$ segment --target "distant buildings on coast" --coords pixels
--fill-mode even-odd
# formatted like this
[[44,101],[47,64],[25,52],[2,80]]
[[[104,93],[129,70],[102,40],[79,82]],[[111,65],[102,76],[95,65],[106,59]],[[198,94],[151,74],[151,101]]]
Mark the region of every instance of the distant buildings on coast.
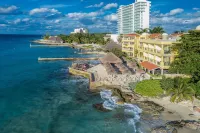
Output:
[[136,31],[143,29],[149,28],[150,22],[150,12],[151,2],[146,0],[135,0],[135,3],[133,3],[129,5],[124,5],[120,6],[117,13],[118,17],[118,34],[125,34],[134,33]]
[[71,34],[82,33],[89,33],[88,29],[84,28],[77,28],[79,29],[74,29],[73,33],[72,31]]

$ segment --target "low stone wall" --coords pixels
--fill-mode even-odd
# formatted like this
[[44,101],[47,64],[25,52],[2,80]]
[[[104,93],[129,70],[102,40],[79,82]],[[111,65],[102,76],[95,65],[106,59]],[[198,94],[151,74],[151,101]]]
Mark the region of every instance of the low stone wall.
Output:
[[100,82],[97,82],[93,81],[92,77],[92,73],[88,72],[75,69],[74,69],[70,67],[69,69],[69,73],[75,75],[82,76],[89,79],[89,89],[92,91],[96,89],[98,87],[102,86],[104,85]]
[[71,68],[69,68],[69,73],[75,75],[82,76],[89,79],[91,78],[91,73],[90,73],[83,71]]

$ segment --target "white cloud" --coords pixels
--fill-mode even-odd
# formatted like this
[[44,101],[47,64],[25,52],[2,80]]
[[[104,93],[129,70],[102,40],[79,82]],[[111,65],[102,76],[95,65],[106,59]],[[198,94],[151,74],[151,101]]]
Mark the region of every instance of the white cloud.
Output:
[[60,15],[60,12],[59,11],[55,9],[41,8],[34,8],[36,9],[32,9],[29,13],[31,15],[43,13],[55,13],[53,14],[59,13]]
[[171,16],[179,14],[185,11],[183,10],[185,9],[178,8],[176,9],[174,9],[170,11],[170,12],[165,14],[161,14],[161,16]]
[[117,15],[115,14],[110,14],[112,15],[108,15],[104,17],[105,20],[110,21],[117,21]]
[[31,20],[29,18],[25,18],[21,20],[24,22],[27,22]]
[[59,21],[58,19],[53,22],[55,23],[60,23],[60,19]]
[[200,8],[193,8],[193,10],[200,10]]
[[93,5],[88,6],[85,8],[95,8],[102,7],[104,4],[104,2],[101,2],[101,3]]
[[21,19],[16,19],[14,22],[14,24],[17,24],[21,22]]
[[60,4],[57,4],[53,5],[44,5],[40,7],[45,8],[59,8],[70,7],[74,5],[68,5]]
[[118,4],[116,3],[110,3],[106,5],[106,7],[105,5],[103,9],[106,10],[108,10],[112,8],[117,8],[118,6]]
[[79,19],[87,17],[95,17],[101,14],[100,12],[96,12],[84,13],[75,12],[73,13],[69,13],[66,15],[70,18]]
[[8,25],[4,24],[0,24],[0,27],[6,27]]
[[194,18],[183,18],[169,17],[162,17],[160,18],[154,17],[151,19],[151,23],[154,24],[176,24],[180,25],[181,23],[181,25],[186,24],[193,24],[200,23],[200,17]]
[[13,6],[5,7],[0,7],[0,14],[6,14],[11,13],[19,8],[15,7],[17,6],[11,5]]

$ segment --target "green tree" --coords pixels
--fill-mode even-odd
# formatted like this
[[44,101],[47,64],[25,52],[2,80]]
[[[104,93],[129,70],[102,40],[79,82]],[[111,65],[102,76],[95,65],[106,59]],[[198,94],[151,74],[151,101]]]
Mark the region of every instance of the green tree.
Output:
[[174,31],[175,34],[184,33],[184,30],[180,30],[182,31]]
[[175,87],[168,90],[167,92],[170,96],[171,95],[170,101],[173,102],[177,102],[177,103],[182,101],[187,100],[193,101],[194,99],[195,91],[193,87],[191,86],[189,86],[189,85],[184,79],[180,78],[176,78],[174,82],[175,82]]
[[118,42],[121,43],[122,42],[123,34],[120,34],[118,38]]
[[149,30],[149,31],[151,34],[156,33],[164,33],[165,32],[163,28],[164,27],[159,26],[158,27],[154,27],[154,28]]
[[168,78],[163,77],[161,81],[161,85],[162,89],[166,90],[166,91],[170,89],[174,88],[174,79]]
[[199,99],[200,99],[200,82],[199,80],[195,86],[194,84],[195,92],[195,97]]
[[43,36],[44,40],[48,40],[50,36],[47,32],[45,36],[44,34],[44,38]]
[[192,76],[192,81],[193,83],[197,83],[200,79],[200,41],[200,31],[198,31],[192,30],[194,31],[189,31],[189,34],[187,34],[183,35],[180,41],[180,43],[176,43],[172,48],[174,52],[175,51],[177,52],[177,56],[176,56],[174,61],[171,65],[170,68],[170,72],[175,73],[187,74]]

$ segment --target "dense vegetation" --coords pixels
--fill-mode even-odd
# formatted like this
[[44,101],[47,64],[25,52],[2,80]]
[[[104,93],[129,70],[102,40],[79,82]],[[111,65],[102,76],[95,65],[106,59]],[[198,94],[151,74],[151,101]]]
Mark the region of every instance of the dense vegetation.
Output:
[[174,61],[171,65],[170,70],[170,72],[174,73],[178,73],[190,75],[192,76],[191,80],[187,83],[191,85],[196,92],[195,95],[198,98],[200,98],[200,31],[194,30],[193,31],[189,31],[189,34],[187,34],[183,35],[180,41],[180,43],[178,43],[173,46],[173,50],[176,51],[177,51],[177,56],[176,56]]
[[43,36],[43,39],[47,40],[47,38],[48,40],[50,36],[47,32],[47,34]]
[[194,86],[188,82],[191,80],[188,78],[182,78],[178,77],[173,79],[169,78],[163,78],[161,81],[161,86],[167,93],[167,94],[171,96],[171,97],[170,101],[173,102],[180,102],[186,100],[194,101],[193,100],[193,99],[195,95],[196,86]]
[[[137,93],[143,96],[153,97],[160,96],[166,92],[165,96],[171,96],[170,101],[173,102],[180,102],[186,100],[194,101],[193,100],[196,95],[196,98],[200,99],[200,82],[199,82],[196,84],[191,83],[189,78],[182,78],[178,77],[173,79],[171,78],[165,78],[165,77],[161,80],[147,80],[140,82],[137,84],[135,89],[133,90]],[[133,86],[132,88],[134,88]]]
[[104,40],[104,38],[105,34],[103,33],[96,33],[90,34],[80,33],[76,33],[78,34],[63,35],[58,35],[67,43],[71,43],[86,44],[97,44],[104,45],[108,42]]
[[189,34],[187,34],[183,35],[180,41],[180,43],[174,45],[173,48],[174,51],[177,51],[177,55],[175,58],[174,62],[171,64],[170,71],[174,73],[178,73],[187,74],[192,76],[192,82],[194,83],[198,83],[196,82],[200,81],[200,31],[189,31]]
[[153,97],[160,96],[162,95],[164,91],[163,90],[161,87],[160,82],[159,80],[146,80],[139,82],[136,86],[136,87],[134,91],[139,94],[143,96]]

